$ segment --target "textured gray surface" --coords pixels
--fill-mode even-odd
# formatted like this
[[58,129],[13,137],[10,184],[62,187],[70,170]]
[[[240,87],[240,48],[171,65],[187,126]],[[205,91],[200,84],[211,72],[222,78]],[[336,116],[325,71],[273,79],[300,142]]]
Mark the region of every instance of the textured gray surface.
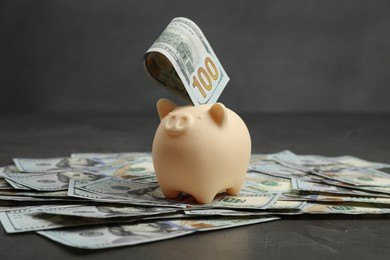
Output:
[[[378,216],[303,215],[286,217],[279,221],[231,229],[199,234],[148,244],[104,250],[92,251],[69,248],[32,233],[7,235],[1,227],[0,232],[0,259],[24,259],[33,257],[36,259],[217,259],[389,259],[390,253],[390,216]],[[154,133],[158,123],[157,114],[124,114],[34,115],[0,115],[0,165],[7,164],[14,157],[44,157],[65,156],[73,152],[107,152],[150,151]],[[246,122],[251,133],[254,153],[270,153],[288,149],[300,154],[318,154],[332,156],[349,154],[371,160],[389,163],[390,147],[390,114],[342,115],[336,114],[302,115],[243,114],[243,118]]]
[[191,1],[171,0],[132,1],[120,0],[47,0],[1,0],[0,8],[0,110],[7,111],[138,111],[152,111],[156,100],[161,97],[171,97],[169,93],[158,86],[145,75],[142,65],[143,55],[173,17],[184,16],[192,19],[201,27],[221,61],[231,79],[220,100],[237,111],[286,112],[339,111],[343,112],[376,111],[390,111],[389,67],[390,63],[390,2],[386,0],[339,0],[317,1],[310,0],[254,1],[250,0],[232,1],[204,0]]

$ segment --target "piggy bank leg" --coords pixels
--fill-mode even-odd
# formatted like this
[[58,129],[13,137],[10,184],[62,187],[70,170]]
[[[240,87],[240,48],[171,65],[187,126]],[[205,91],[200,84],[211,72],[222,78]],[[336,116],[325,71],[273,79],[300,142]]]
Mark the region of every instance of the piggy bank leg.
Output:
[[173,199],[179,196],[180,192],[176,190],[165,187],[161,187],[160,185],[160,188],[165,197],[169,199]]
[[241,187],[242,186],[241,183],[237,185],[227,189],[226,192],[227,194],[231,195],[235,195],[239,193],[240,193]]
[[191,194],[196,200],[199,204],[206,204],[212,202],[216,195],[216,193],[211,193],[207,194],[195,194],[193,195]]

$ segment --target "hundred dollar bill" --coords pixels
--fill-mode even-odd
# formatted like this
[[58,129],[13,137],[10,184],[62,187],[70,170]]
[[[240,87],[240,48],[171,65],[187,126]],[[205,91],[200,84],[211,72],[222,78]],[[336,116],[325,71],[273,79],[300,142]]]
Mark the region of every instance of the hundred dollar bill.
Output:
[[390,196],[390,185],[386,186],[374,186],[354,185],[330,179],[325,179],[322,181],[326,184],[330,185],[341,188],[339,187],[350,189],[359,190],[363,192],[370,193],[373,195],[378,196]]
[[[78,159],[89,159],[93,161],[99,162],[98,166],[109,164],[115,165],[116,164],[131,164],[137,162],[145,161],[152,162],[152,157],[151,152],[129,152],[125,153],[75,153],[71,154],[71,158]],[[94,167],[96,166],[91,166]]]
[[93,181],[83,181],[70,179],[67,194],[67,196],[72,197],[89,200],[100,202],[117,203],[124,203],[127,201],[125,200],[119,199],[115,197],[109,196],[106,195],[84,190],[79,188],[80,187],[88,183],[90,183]]
[[375,204],[367,203],[368,204],[358,203],[336,203],[307,203],[302,209],[303,213],[316,214],[390,214],[390,208],[383,208]]
[[6,178],[3,179],[14,189],[19,190],[30,190],[32,189],[28,187],[14,181],[10,179]]
[[0,178],[0,190],[14,189],[14,187],[5,180],[6,179]]
[[12,211],[15,210],[28,209],[33,207],[34,206],[26,205],[12,205],[12,204],[8,206],[4,206],[0,205],[0,212]]
[[352,195],[371,196],[375,196],[374,194],[366,192],[335,186],[329,185],[322,183],[316,183],[304,181],[298,179],[292,178],[291,181],[293,190],[297,190],[302,191],[320,193],[330,193],[339,194]]
[[195,105],[215,103],[229,80],[229,78],[211,47],[209,43],[200,29],[194,22],[186,18],[180,17],[173,19],[159,37],[148,50],[145,54],[144,61],[144,66],[148,74],[159,83],[163,86],[191,102]]
[[57,242],[67,246],[85,249],[96,249],[109,248],[123,246],[127,246],[139,244],[156,241],[169,239],[193,233],[193,230],[182,230],[178,229],[174,230],[166,230],[165,225],[158,222],[153,223],[147,222],[149,223],[127,224],[120,224],[105,226],[75,228],[67,230],[60,230],[38,231],[37,233]]
[[336,171],[318,171],[312,172],[318,175],[330,179],[349,184],[357,186],[390,186],[390,175],[386,173],[374,169],[364,168],[357,168],[355,167],[353,168],[344,169]]
[[248,192],[256,193],[279,192],[288,192],[292,191],[291,180],[289,179],[277,177],[255,172],[248,172],[246,176],[245,180],[243,184],[242,190]]
[[249,211],[245,210],[225,209],[218,209],[212,208],[214,209],[192,209],[184,210],[185,214],[191,216],[257,216],[268,215],[272,214],[271,212],[263,211]]
[[390,204],[390,198],[388,197],[376,197],[374,196],[370,197],[366,196],[358,196],[336,195],[313,194],[283,194],[280,199],[285,200],[299,201],[320,202],[350,202],[363,203],[386,204]]
[[108,177],[99,180],[87,183],[88,184],[81,185],[77,188],[92,192],[121,199],[138,200],[142,200],[161,199],[165,198],[162,194],[157,183],[141,183],[123,179]]
[[336,161],[331,159],[324,156],[316,155],[307,155],[285,154],[276,154],[270,156],[271,159],[279,163],[288,167],[292,168],[305,172],[310,172],[313,168],[318,167],[326,167],[333,166],[337,164],[340,164]]
[[[97,192],[89,191],[80,188],[80,187],[87,184],[92,182],[85,181],[75,180],[70,180],[68,189],[67,194],[69,197],[73,197],[83,199],[89,200],[97,202],[115,203],[130,204],[142,205],[147,204],[137,201],[133,200],[131,201],[127,199],[120,198]],[[151,206],[159,203],[153,202],[151,202],[147,205]]]
[[235,217],[203,218],[189,219],[157,221],[144,223],[107,225],[108,226],[84,227],[66,230],[58,230],[40,231],[37,233],[57,242],[68,246],[87,249],[98,249],[133,245],[172,238],[191,234],[195,232],[231,228],[240,226],[260,223],[280,219],[277,217],[243,217],[239,218]]
[[24,158],[14,158],[13,160],[17,168],[22,172],[37,172],[58,171],[63,171],[69,169],[80,169],[88,167],[92,167],[100,164],[99,162],[86,158],[73,158],[61,157],[59,158],[40,158],[36,159]]
[[223,193],[217,194],[213,201],[207,204],[198,204],[193,197],[189,197],[184,201],[189,208],[218,208],[241,209],[266,209],[270,207],[276,203],[278,199],[281,195],[281,193],[273,192],[274,193],[269,192],[271,193],[253,194],[246,193],[242,193],[235,195],[228,195]]
[[348,155],[336,157],[328,157],[317,155],[297,155],[292,153],[288,154],[287,153],[283,154],[276,154],[268,156],[277,162],[293,168],[302,170],[306,171],[307,170],[328,171],[335,170],[339,170],[352,167],[374,169],[389,168],[390,164],[369,161],[352,156]]
[[[178,212],[179,208],[157,207],[147,207],[135,206],[112,204],[100,204],[98,205],[85,205],[65,207],[60,209],[55,212],[56,215],[62,215],[91,218],[105,218],[128,217],[138,217],[156,215]],[[47,209],[42,209],[42,212],[52,214],[51,208]]]
[[[99,218],[77,217],[68,215],[58,214],[62,212],[64,208],[76,206],[74,205],[68,205],[64,206],[58,205],[59,206],[46,207],[46,206],[1,212],[0,213],[0,220],[3,226],[8,233],[16,233],[52,229],[85,225],[89,225],[109,223],[118,223],[118,218]],[[119,221],[129,223],[140,219],[138,218],[140,217],[130,216],[121,218]],[[153,215],[151,219],[156,218]],[[147,221],[147,218],[143,219]]]
[[252,154],[251,153],[250,164],[255,164],[266,163],[268,164],[274,162],[272,158],[273,156],[278,155],[295,155],[294,153],[288,150],[284,150],[279,152],[270,154],[260,154],[254,153],[256,154]]
[[304,202],[300,201],[286,201],[278,200],[275,204],[268,208],[270,210],[275,209],[282,210],[280,209],[286,210],[284,209],[293,210],[298,210],[302,208],[305,204]]
[[263,211],[246,209],[245,210],[241,209],[238,210],[234,209],[221,209],[217,208],[213,209],[189,209],[184,211],[186,215],[191,216],[237,216],[237,217],[241,216],[245,217],[246,216],[255,216],[278,215],[290,215],[301,214],[300,208],[302,208],[306,203],[302,201],[297,202],[289,201],[278,201],[266,210]]
[[84,159],[88,159],[99,162],[99,165],[91,167],[86,168],[83,170],[93,173],[109,176],[115,176],[120,177],[126,179],[133,179],[144,178],[154,176],[154,168],[151,153],[115,153],[109,154],[103,153],[99,154],[91,153],[73,153],[70,158]]
[[334,157],[330,157],[331,159],[343,164],[349,165],[355,167],[366,168],[377,169],[386,168],[390,168],[390,164],[385,163],[375,162],[368,161],[363,159],[348,155],[346,155],[344,156]]
[[24,186],[40,191],[51,191],[68,190],[68,184],[70,179],[85,180],[96,180],[103,177],[98,175],[86,172],[77,171],[72,171],[61,172],[51,173],[31,173],[27,174],[23,173],[6,173],[5,177],[8,181],[12,181]]
[[0,190],[0,195],[11,196],[22,196],[41,197],[57,197],[62,198],[67,197],[67,191],[47,191],[49,192],[41,191],[32,191],[34,190],[29,191],[25,191],[9,190]]
[[[73,218],[65,216],[45,214],[41,211],[46,207],[42,206],[44,207],[39,207],[9,211],[0,213],[0,220],[3,226],[8,233],[14,233],[48,229],[62,227],[66,226],[83,225],[88,223],[93,223],[94,220],[89,219]],[[51,212],[55,213],[56,210],[60,210],[62,206],[58,206],[52,208]]]
[[151,157],[150,158],[128,162],[124,161],[107,164],[94,167],[90,168],[85,168],[84,171],[101,175],[119,177],[125,179],[135,179],[146,178],[150,177],[155,176],[153,164]]
[[87,199],[99,202],[117,203],[150,206],[163,206],[183,208],[185,205],[178,202],[165,200],[157,184],[155,183],[146,183],[132,182],[130,185],[128,180],[115,179],[118,181],[109,182],[110,178],[106,177],[104,182],[101,183],[101,187],[94,182],[89,182],[73,180],[70,181],[68,191],[68,196]]
[[261,172],[270,175],[274,176],[287,178],[294,177],[300,177],[308,175],[305,172],[285,166],[280,164],[270,163],[266,163],[256,164],[254,163],[249,165],[249,170],[254,171]]
[[[147,157],[151,157],[151,153],[149,152],[125,152],[121,153],[73,153],[71,154],[71,158],[80,158],[84,159],[86,158],[94,160],[99,160],[99,159],[106,163],[109,162],[119,160],[123,158],[133,158],[133,160],[137,160],[141,158]],[[105,161],[108,160],[110,161]]]
[[116,198],[122,200],[127,200],[132,203],[140,203],[146,205],[152,205],[157,203],[161,205],[172,206],[178,203],[178,206],[182,206],[182,202],[192,206],[228,208],[255,208],[259,209],[268,207],[276,202],[280,194],[276,193],[260,194],[241,194],[233,196],[225,194],[218,194],[212,202],[206,205],[198,205],[194,202],[192,197],[187,197],[183,200],[166,200],[157,184],[153,183],[142,183],[114,178],[106,178],[89,183],[85,185],[81,185],[79,188],[93,193]]
[[70,198],[71,197],[83,199],[99,202],[114,203],[129,203],[129,201],[123,200],[113,197],[84,190],[78,188],[78,183],[81,182],[85,184],[85,182],[81,181],[74,180],[70,180],[68,189],[67,194]]
[[73,201],[77,199],[61,198],[51,197],[53,198],[47,197],[41,197],[23,196],[16,196],[0,195],[0,200],[15,201],[34,202],[40,202],[59,201]]
[[11,165],[3,166],[5,167],[0,167],[0,177],[4,177],[5,173],[16,173],[20,172],[18,168],[17,169],[16,165],[12,164]]

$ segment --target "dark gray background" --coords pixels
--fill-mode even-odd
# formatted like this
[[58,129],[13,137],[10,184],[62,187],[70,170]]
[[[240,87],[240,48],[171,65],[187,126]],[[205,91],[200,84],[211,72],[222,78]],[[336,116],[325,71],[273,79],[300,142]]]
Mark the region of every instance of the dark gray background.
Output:
[[143,69],[142,62],[144,53],[174,17],[185,16],[196,22],[202,29],[231,79],[219,100],[236,111],[250,112],[390,112],[390,72],[390,1],[329,0],[325,1],[252,1],[248,0],[234,1],[198,1],[86,0],[33,0],[0,0],[0,112],[119,112],[129,112],[154,111],[157,99],[161,97],[175,98],[148,78]]

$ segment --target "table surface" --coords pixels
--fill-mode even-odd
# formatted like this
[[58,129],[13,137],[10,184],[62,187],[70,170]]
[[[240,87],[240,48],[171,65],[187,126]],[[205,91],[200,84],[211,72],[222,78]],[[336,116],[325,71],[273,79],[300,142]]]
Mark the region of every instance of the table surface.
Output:
[[[67,247],[33,233],[8,234],[0,227],[0,259],[23,259],[27,258],[42,259],[114,259],[124,257],[131,259],[221,259],[331,259],[390,259],[390,216],[386,215],[300,215],[282,217],[282,220],[224,230],[196,234],[168,240],[133,246],[99,250],[84,250]],[[0,165],[6,165],[15,157],[47,157],[66,156],[73,152],[143,152],[151,150],[154,133],[159,123],[157,114],[81,114],[23,115],[0,115]],[[390,114],[245,114],[241,116],[247,124],[252,136],[252,153],[272,153],[287,149],[299,154],[315,154],[329,156],[335,156],[349,154],[369,160],[390,163]]]

